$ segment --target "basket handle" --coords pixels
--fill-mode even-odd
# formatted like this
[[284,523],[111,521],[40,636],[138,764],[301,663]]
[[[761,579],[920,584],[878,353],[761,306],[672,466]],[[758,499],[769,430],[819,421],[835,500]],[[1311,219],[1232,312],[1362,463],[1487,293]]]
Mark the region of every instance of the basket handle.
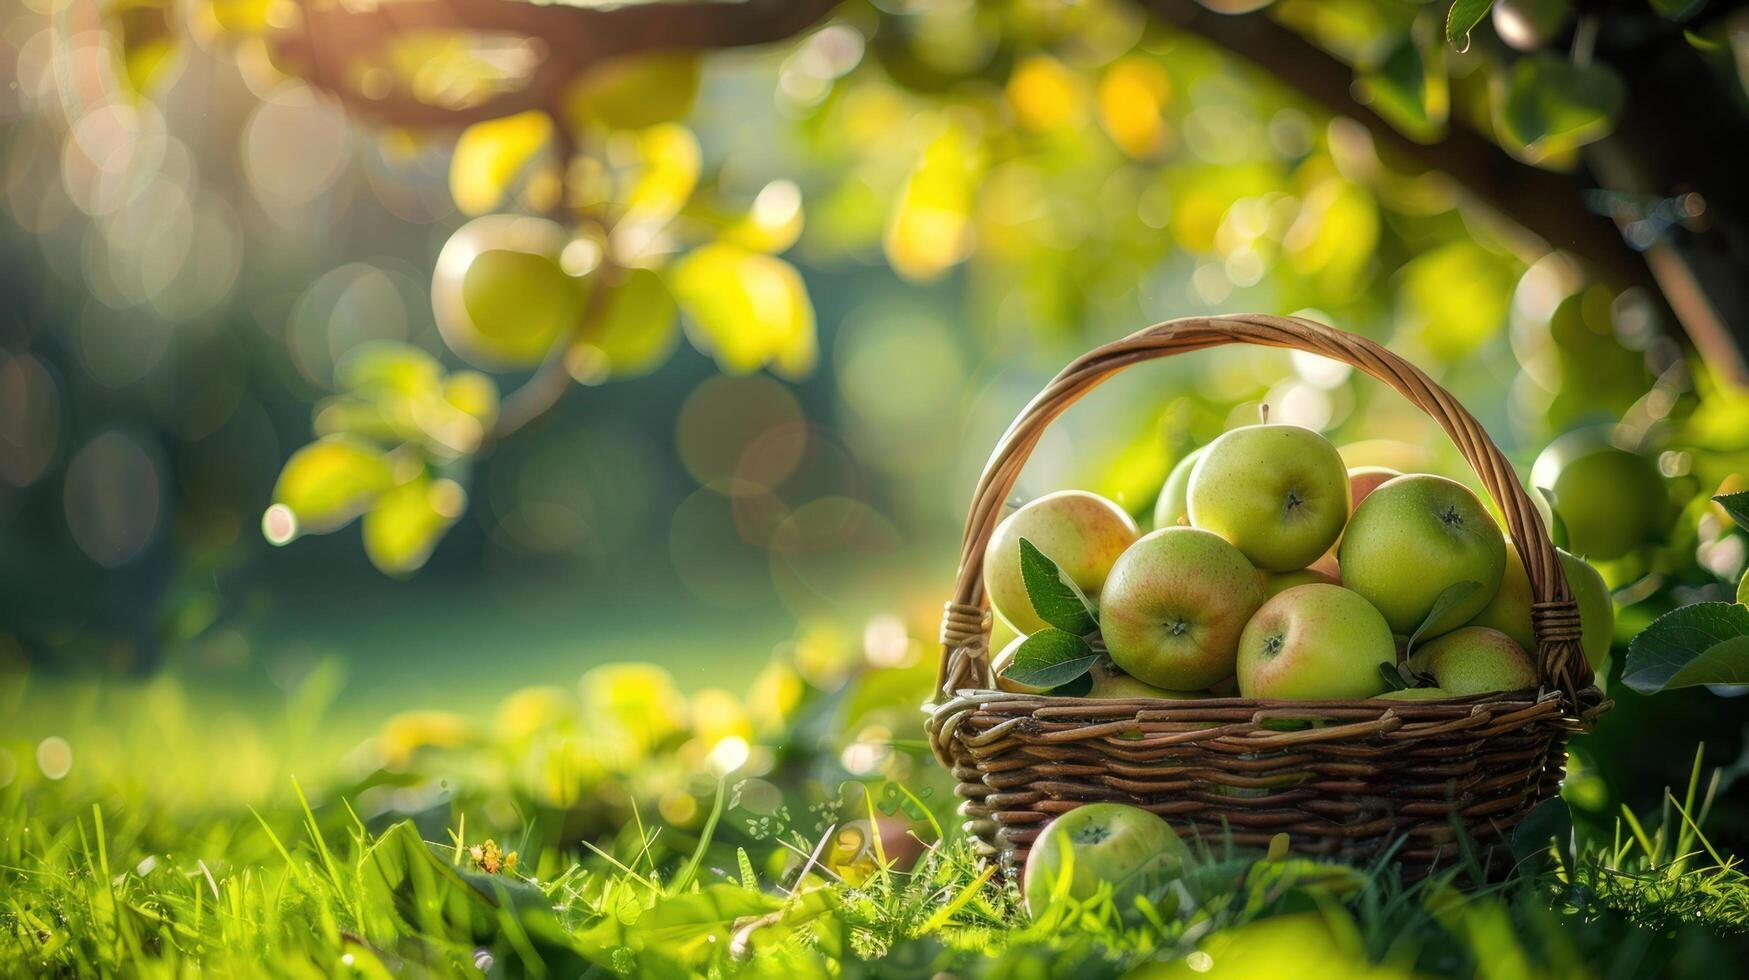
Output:
[[944,613],[938,690],[950,697],[955,690],[985,686],[989,656],[987,602],[981,569],[987,544],[1003,516],[1004,504],[1027,459],[1048,424],[1082,396],[1115,373],[1134,364],[1184,352],[1237,343],[1302,350],[1348,364],[1391,386],[1441,425],[1505,516],[1509,536],[1518,544],[1533,594],[1532,621],[1539,677],[1544,687],[1562,692],[1575,705],[1575,695],[1592,684],[1592,672],[1580,645],[1580,623],[1576,604],[1542,519],[1507,460],[1472,415],[1419,369],[1371,340],[1305,319],[1256,314],[1180,318],[1156,324],[1087,353],[1068,365],[1026,406],[997,443],[976,486],[965,529],[954,594]]

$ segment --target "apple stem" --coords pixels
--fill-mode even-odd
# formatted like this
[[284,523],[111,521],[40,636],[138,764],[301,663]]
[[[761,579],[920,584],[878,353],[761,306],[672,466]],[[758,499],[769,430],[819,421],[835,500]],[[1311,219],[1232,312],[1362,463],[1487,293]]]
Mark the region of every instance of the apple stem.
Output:
[[1262,424],[1267,424],[1269,417],[1269,405],[1266,403],[1260,403],[1259,409]]

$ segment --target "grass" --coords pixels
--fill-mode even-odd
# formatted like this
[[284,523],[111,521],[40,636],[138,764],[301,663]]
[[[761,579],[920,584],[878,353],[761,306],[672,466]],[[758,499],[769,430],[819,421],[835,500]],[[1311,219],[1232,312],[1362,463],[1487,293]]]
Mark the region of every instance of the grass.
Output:
[[1121,908],[1108,893],[1025,915],[1013,886],[956,835],[949,787],[914,738],[915,707],[932,678],[924,668],[824,670],[814,652],[806,672],[766,672],[745,699],[704,692],[687,697],[645,666],[593,670],[574,693],[545,687],[516,693],[480,719],[421,712],[396,717],[317,771],[302,747],[293,779],[286,746],[310,745],[312,698],[292,693],[285,718],[226,719],[161,689],[145,693],[145,712],[97,712],[98,728],[66,733],[85,761],[56,781],[18,764],[28,746],[0,739],[15,774],[0,791],[0,976],[816,976],[1242,976],[1351,977],[1734,976],[1749,932],[1749,877],[1703,833],[1718,788],[1695,763],[1687,788],[1648,812],[1623,811],[1610,839],[1573,839],[1560,806],[1539,810],[1514,842],[1523,860],[1509,880],[1477,888],[1463,863],[1416,883],[1404,883],[1388,862],[1356,869],[1202,842],[1182,877]]

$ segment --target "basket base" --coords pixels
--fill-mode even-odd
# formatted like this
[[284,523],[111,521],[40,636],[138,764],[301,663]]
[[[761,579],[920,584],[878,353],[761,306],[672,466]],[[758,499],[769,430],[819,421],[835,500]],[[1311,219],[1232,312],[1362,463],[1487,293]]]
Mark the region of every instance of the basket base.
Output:
[[1017,871],[1047,823],[1066,811],[1090,802],[1125,802],[1161,815],[1182,835],[1211,847],[1266,848],[1283,833],[1292,854],[1365,866],[1386,856],[1411,880],[1444,868],[1481,868],[1485,877],[1499,877],[1512,868],[1511,832],[1533,807],[1558,793],[1565,769],[1567,737],[1577,726],[1554,699],[1496,695],[1459,702],[1426,702],[1382,709],[1377,701],[1308,703],[1292,710],[1318,719],[1293,726],[1272,718],[1274,709],[1237,699],[1184,702],[1103,703],[1061,698],[978,699],[957,718],[952,730],[952,767],[967,832],[986,854]]

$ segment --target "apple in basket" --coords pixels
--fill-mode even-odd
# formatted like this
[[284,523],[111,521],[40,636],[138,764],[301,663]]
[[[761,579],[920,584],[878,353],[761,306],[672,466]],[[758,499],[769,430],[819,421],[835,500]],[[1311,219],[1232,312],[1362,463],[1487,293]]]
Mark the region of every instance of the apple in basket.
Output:
[[[1577,600],[1581,623],[1581,644],[1588,662],[1599,673],[1606,657],[1610,654],[1613,635],[1614,609],[1608,588],[1599,572],[1585,561],[1563,550],[1556,550],[1571,592]],[[1534,650],[1535,642],[1531,618],[1532,592],[1522,558],[1514,545],[1509,540],[1506,544],[1506,566],[1499,590],[1469,625],[1490,627],[1506,634],[1527,651]]]
[[1539,681],[1536,667],[1530,656],[1510,637],[1500,631],[1484,627],[1464,627],[1438,637],[1415,649],[1409,663],[1414,670],[1431,675],[1439,688],[1454,696],[1529,689],[1537,686]]
[[1384,617],[1359,594],[1334,584],[1308,584],[1287,589],[1267,601],[1248,622],[1241,637],[1237,659],[1237,678],[1241,696],[1253,698],[1304,699],[1362,699],[1382,694],[1387,688],[1380,667],[1396,664],[1396,645]]
[[1037,918],[1058,899],[1086,901],[1094,897],[1103,885],[1110,886],[1114,903],[1121,913],[1133,907],[1135,897],[1178,878],[1189,856],[1187,848],[1164,819],[1148,811],[1118,803],[1090,803],[1075,808],[1048,823],[1028,855],[1022,877],[1022,891],[1028,915]]
[[[1473,492],[1458,482],[1430,474],[1410,474],[1390,480],[1375,488],[1357,508],[1344,531],[1338,553],[1342,582],[1378,609],[1394,633],[1407,636],[1421,630],[1424,639],[1456,628],[1476,616],[1496,594],[1505,568],[1505,546],[1500,530]],[[1438,603],[1439,615],[1428,621]]]
[[1232,429],[1207,446],[1190,476],[1187,500],[1190,525],[1220,535],[1239,549],[1254,566],[1273,572],[1304,568],[1319,559],[1338,538],[1349,515],[1350,487],[1346,467],[1334,446],[1317,432],[1295,425],[1263,424]]
[[1109,655],[1121,670],[1144,683],[1168,689],[1186,691],[1202,689],[1232,675],[1241,630],[1263,600],[1261,577],[1239,549],[1213,532],[1189,527],[1168,527],[1148,533],[1126,551],[1113,566],[1100,595],[1098,624]]
[[1098,596],[1112,565],[1137,539],[1139,531],[1130,515],[1110,500],[1086,491],[1070,490],[1045,495],[1027,503],[999,524],[986,547],[983,567],[985,587],[994,613],[1024,637],[1047,627],[1030,600],[1021,571],[1020,540],[1026,538],[1087,596]]

